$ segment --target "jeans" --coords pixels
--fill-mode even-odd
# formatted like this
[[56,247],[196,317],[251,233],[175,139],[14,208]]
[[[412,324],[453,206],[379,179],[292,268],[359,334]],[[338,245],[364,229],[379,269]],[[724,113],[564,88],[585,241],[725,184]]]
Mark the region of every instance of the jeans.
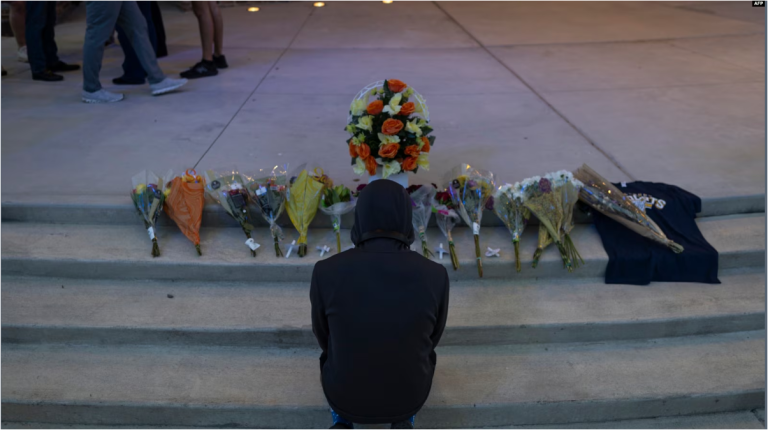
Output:
[[47,69],[51,68],[58,63],[59,59],[57,55],[57,47],[54,37],[54,28],[56,20],[56,1],[27,1],[25,4],[26,10],[25,29],[25,33],[28,49],[28,56],[31,70],[33,74],[42,73]]
[[[334,424],[338,423],[342,423],[345,424],[350,427],[353,427],[353,423],[350,422],[340,416],[331,408],[330,410]],[[415,426],[415,415],[409,419],[407,420],[411,422],[411,426]]]
[[158,64],[149,37],[146,20],[135,1],[87,1],[86,6],[86,32],[83,53],[83,62],[84,90],[88,92],[94,92],[101,89],[99,75],[103,59],[104,45],[117,25],[123,29],[142,67],[147,74],[150,84],[160,83],[165,77]]
[[[122,66],[124,73],[124,78],[131,80],[144,80],[146,73],[142,67],[136,54],[129,41],[128,36],[119,24],[116,29],[118,34],[118,38],[125,57]],[[152,10],[152,6],[150,2],[142,1],[138,1],[137,4],[146,21],[149,37],[154,53],[157,54],[157,35],[153,21]]]

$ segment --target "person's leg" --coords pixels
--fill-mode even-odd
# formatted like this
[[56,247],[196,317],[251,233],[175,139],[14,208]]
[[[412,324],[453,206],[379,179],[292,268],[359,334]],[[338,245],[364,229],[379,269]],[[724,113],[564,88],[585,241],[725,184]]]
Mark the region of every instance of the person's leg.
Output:
[[203,60],[208,61],[212,61],[213,51],[212,53],[214,34],[213,20],[211,16],[211,10],[208,4],[208,1],[192,1],[193,10],[198,21],[202,47]]
[[45,16],[46,10],[46,6],[45,2],[30,1],[25,3],[26,14],[25,15],[25,38],[27,42],[28,50],[28,55],[31,71],[33,75],[45,72],[46,68],[46,61],[45,50],[43,46],[43,32],[46,22]]
[[217,1],[209,1],[208,4],[210,8],[210,13],[212,18],[213,28],[213,38],[214,50],[213,55],[218,57],[223,56],[223,21]]
[[95,92],[101,89],[101,85],[99,81],[99,75],[102,63],[105,43],[111,35],[114,29],[120,13],[121,6],[121,2],[94,1],[88,1],[86,4],[86,30],[83,51],[83,74],[84,82],[83,89],[87,92]]
[[[113,79],[114,84],[143,84],[146,77],[146,73],[142,67],[136,55],[124,30],[118,24],[117,29],[119,41],[124,54],[124,60],[122,67],[124,72],[122,77]],[[154,34],[154,30],[151,7],[148,2],[137,2],[139,8],[146,20],[151,44],[156,53],[156,38]]]
[[57,45],[55,41],[56,8],[56,1],[47,1],[45,7],[45,24],[43,30],[43,46],[45,54],[47,68],[54,69],[59,62]]
[[168,55],[165,31],[161,12],[157,1],[150,1],[151,7],[153,23],[155,28],[156,36],[156,58],[162,58]]
[[152,46],[149,38],[146,20],[142,14],[136,2],[132,1],[127,1],[122,4],[117,21],[117,23],[125,32],[137,56],[142,67],[146,73],[150,84],[158,83],[164,80],[165,76],[159,66]]
[[14,1],[10,3],[10,12],[9,17],[10,25],[17,43],[17,48],[22,48],[26,46],[25,28],[26,10],[26,6],[24,1]]

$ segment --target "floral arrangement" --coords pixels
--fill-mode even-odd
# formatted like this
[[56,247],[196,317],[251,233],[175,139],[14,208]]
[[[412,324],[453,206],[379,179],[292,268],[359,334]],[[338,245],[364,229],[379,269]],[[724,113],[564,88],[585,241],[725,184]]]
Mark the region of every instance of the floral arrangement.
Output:
[[250,249],[252,257],[256,257],[256,249],[260,246],[251,238],[251,231],[255,230],[251,222],[251,215],[248,206],[249,198],[249,194],[246,188],[246,180],[241,176],[239,172],[234,169],[228,172],[218,172],[211,170],[205,171],[206,185],[206,191],[215,201],[219,203],[222,207],[241,227],[247,239],[244,244]]
[[424,99],[411,88],[401,81],[393,79],[373,83],[362,90],[351,104],[346,130],[352,136],[347,142],[354,172],[359,175],[376,175],[380,168],[382,179],[401,172],[417,172],[420,167],[429,171],[429,160],[428,155],[435,141],[435,136],[427,136],[432,132]]
[[299,238],[297,242],[299,256],[304,257],[307,253],[307,236],[309,225],[316,215],[324,189],[325,187],[334,187],[332,182],[321,168],[315,168],[310,171],[305,165],[301,165],[297,170],[297,174],[292,176],[290,180],[290,184],[287,191],[287,199],[286,208],[289,216],[294,226],[299,233]]
[[[151,254],[154,258],[160,256],[160,251],[155,232],[156,226],[156,222],[163,207],[164,201],[170,190],[166,189],[166,181],[156,175],[152,172],[144,170],[140,172],[132,177],[132,189],[130,195],[138,214],[142,219],[146,230],[152,242],[152,250]],[[170,170],[166,176],[166,179],[172,175]]]
[[483,212],[493,192],[495,185],[495,181],[493,172],[473,168],[467,164],[462,164],[449,171],[446,177],[447,187],[456,210],[467,225],[472,227],[475,244],[476,258],[479,277],[483,276],[482,262],[479,239],[481,221]]
[[165,210],[169,217],[175,222],[182,232],[195,246],[198,255],[202,255],[200,244],[199,232],[202,220],[202,215],[205,203],[205,180],[192,169],[187,169],[184,174],[173,178],[167,190],[167,196],[165,202]]
[[495,195],[495,203],[493,209],[497,215],[507,227],[512,235],[512,239],[515,255],[516,268],[517,272],[521,272],[521,264],[519,254],[519,245],[522,234],[530,217],[530,211],[523,205],[523,194],[522,185],[518,182],[513,185],[508,183],[499,187]]
[[341,253],[341,242],[340,238],[341,216],[354,210],[356,202],[352,197],[352,193],[349,188],[343,185],[339,185],[334,187],[326,187],[321,198],[320,209],[322,212],[330,216],[337,243],[337,252]]
[[251,199],[264,219],[269,223],[271,235],[272,234],[276,257],[281,257],[283,254],[278,242],[284,238],[283,231],[277,223],[277,219],[282,213],[285,207],[287,186],[287,165],[285,166],[276,166],[269,172],[262,168],[258,173],[257,177],[249,182],[248,187]]
[[415,230],[418,234],[422,245],[422,253],[424,257],[429,258],[434,257],[427,244],[426,229],[432,214],[432,202],[437,191],[435,187],[421,185],[408,187],[409,194],[411,198],[412,206],[412,223]]
[[454,270],[458,270],[459,264],[452,235],[452,230],[458,222],[460,217],[456,211],[452,201],[450,192],[446,191],[440,191],[435,194],[432,206],[432,210],[435,214],[437,225],[448,241],[451,260]]

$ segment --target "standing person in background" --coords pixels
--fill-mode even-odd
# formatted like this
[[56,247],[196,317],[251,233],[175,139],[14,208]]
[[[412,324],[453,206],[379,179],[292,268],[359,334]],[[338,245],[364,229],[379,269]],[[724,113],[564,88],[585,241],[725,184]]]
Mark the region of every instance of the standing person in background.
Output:
[[223,69],[228,67],[223,51],[223,20],[218,6],[215,1],[195,1],[191,3],[198,22],[202,45],[203,59],[188,70],[180,74],[183,78],[193,79],[218,75],[218,69]]
[[186,83],[187,79],[174,79],[166,77],[160,69],[149,38],[146,20],[135,1],[88,1],[86,5],[86,33],[83,51],[84,61],[83,73],[84,77],[82,100],[87,103],[103,103],[116,102],[123,99],[123,95],[110,92],[102,89],[99,79],[99,75],[102,63],[104,50],[104,44],[114,30],[115,26],[119,25],[125,32],[130,43],[142,67],[147,74],[152,94],[157,95],[173,91]]
[[[112,80],[115,85],[140,85],[145,83],[145,79],[147,75],[130,43],[128,36],[121,26],[117,25],[116,29],[118,34],[118,38],[125,57],[122,65],[123,71],[123,75]],[[155,54],[157,53],[157,40],[154,23],[153,24],[152,8],[150,2],[142,1],[138,1],[137,4],[146,21],[149,39]]]
[[10,25],[17,43],[17,57],[19,62],[27,63],[29,62],[28,57],[25,32],[26,6],[24,1],[11,1],[10,4],[10,10],[9,17]]
[[156,48],[156,57],[161,58],[166,57],[168,54],[166,42],[166,36],[161,11],[157,1],[151,1],[151,6],[152,18],[156,32],[156,39],[157,43]]
[[81,66],[67,64],[61,61],[57,54],[57,47],[54,37],[54,28],[56,20],[56,1],[29,1],[24,3],[26,10],[25,23],[26,27],[25,33],[28,50],[28,56],[33,80],[48,81],[62,81],[64,77],[53,72],[63,72],[79,70]]

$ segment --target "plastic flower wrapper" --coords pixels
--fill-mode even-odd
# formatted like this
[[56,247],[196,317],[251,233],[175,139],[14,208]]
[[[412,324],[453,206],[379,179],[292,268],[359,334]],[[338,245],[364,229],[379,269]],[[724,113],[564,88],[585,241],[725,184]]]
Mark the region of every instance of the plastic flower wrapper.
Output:
[[194,169],[188,169],[183,175],[177,176],[171,180],[169,188],[166,190],[167,196],[164,204],[166,212],[169,216],[177,225],[185,236],[195,245],[198,255],[202,255],[200,244],[199,232],[201,224],[203,211],[205,204],[205,181],[202,177],[198,175]]
[[432,210],[435,214],[437,225],[448,241],[449,247],[449,251],[454,270],[458,270],[459,266],[458,258],[455,249],[455,247],[451,232],[459,220],[459,215],[455,210],[452,202],[450,193],[446,190],[435,194]]
[[579,198],[588,205],[633,231],[643,236],[669,247],[676,253],[680,253],[684,250],[682,246],[667,238],[661,228],[642,211],[617,188],[588,166],[585,164],[574,173],[574,177],[582,182],[583,186],[579,193]]
[[541,224],[539,231],[539,245],[533,257],[533,267],[536,267],[545,247],[550,243],[556,244],[563,260],[563,264],[569,272],[573,270],[573,266],[560,238],[560,233],[564,220],[562,195],[554,190],[550,178],[535,176],[521,182],[523,203],[539,220]]
[[570,232],[574,229],[574,209],[579,197],[579,191],[583,185],[579,180],[575,179],[572,173],[566,170],[562,170],[547,175],[553,185],[555,191],[561,195],[561,199],[563,215],[563,222],[560,233],[560,238],[566,251],[567,255],[575,268],[584,262],[570,236]]
[[152,249],[151,254],[154,258],[160,256],[160,251],[155,232],[156,228],[156,222],[162,209],[165,198],[166,184],[167,179],[172,176],[172,172],[168,171],[164,178],[158,177],[155,173],[145,170],[140,172],[132,177],[132,183],[131,198],[138,213],[144,222],[144,226],[152,242]]
[[284,210],[286,205],[286,199],[288,179],[287,166],[276,166],[270,171],[263,169],[258,171],[255,178],[250,181],[247,188],[250,193],[251,201],[257,208],[262,217],[269,223],[270,229],[273,239],[276,256],[279,257],[283,255],[282,251],[279,245],[279,241],[285,238],[281,227],[277,224],[277,220]]
[[326,176],[321,168],[315,168],[312,170],[308,170],[305,163],[299,167],[292,176],[290,180],[290,184],[287,191],[287,199],[286,208],[289,216],[294,226],[299,233],[299,238],[297,241],[299,257],[304,257],[307,253],[307,234],[309,225],[316,215],[321,198],[323,194],[323,190],[326,186],[333,187],[332,181]]
[[522,198],[522,185],[518,182],[513,185],[507,184],[500,186],[496,192],[495,197],[494,211],[497,215],[507,227],[512,235],[512,241],[514,246],[516,267],[517,272],[521,272],[521,264],[519,254],[519,247],[521,236],[530,217],[530,211],[524,206]]
[[351,212],[355,208],[356,202],[352,197],[352,193],[349,188],[343,185],[339,185],[335,187],[326,187],[321,198],[321,202],[319,207],[322,212],[330,216],[336,237],[337,245],[337,252],[341,253],[341,242],[340,238],[341,218],[344,214]]
[[482,215],[488,200],[494,192],[495,182],[493,172],[473,168],[467,164],[463,164],[450,170],[446,177],[447,187],[456,210],[465,223],[472,228],[475,242],[476,258],[479,276],[483,277],[482,262],[479,240],[480,226]]
[[421,186],[409,193],[412,201],[412,223],[414,228],[418,233],[422,246],[422,253],[424,257],[431,258],[434,256],[427,243],[426,229],[432,214],[432,203],[437,191],[433,186]]
[[251,222],[251,217],[248,207],[249,196],[246,186],[247,180],[235,169],[226,172],[222,171],[207,170],[205,173],[206,187],[206,192],[223,207],[228,214],[239,223],[247,239],[245,243],[248,247],[253,257],[255,257],[258,246],[251,237],[251,231],[255,230]]

